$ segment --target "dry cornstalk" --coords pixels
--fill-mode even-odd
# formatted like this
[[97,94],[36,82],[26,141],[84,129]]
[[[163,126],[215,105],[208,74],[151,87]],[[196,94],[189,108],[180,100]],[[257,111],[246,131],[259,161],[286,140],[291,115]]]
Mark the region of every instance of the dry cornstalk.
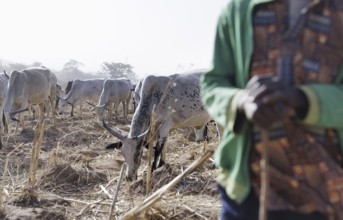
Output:
[[196,215],[201,218],[205,220],[207,220],[209,219],[199,213],[195,211],[195,210],[188,206],[184,204],[181,206],[183,207],[194,214],[195,215]]
[[38,124],[35,136],[33,143],[34,143],[32,150],[30,167],[29,174],[29,188],[33,189],[35,185],[36,181],[36,174],[38,165],[38,161],[41,147],[43,137],[45,126],[45,119],[42,124],[43,125]]
[[117,201],[117,198],[121,183],[124,175],[124,171],[126,170],[126,163],[122,163],[124,164],[122,165],[120,174],[116,189],[112,203],[110,213],[108,219],[109,220],[110,220],[112,215],[113,215],[114,208]]
[[85,203],[86,205],[85,207],[80,210],[80,211],[76,216],[76,217],[80,217],[85,213],[92,209],[95,205],[100,203],[104,200],[103,199],[99,199],[101,200],[98,200],[94,202],[89,203]]
[[146,194],[148,195],[150,193],[151,189],[151,185],[152,169],[152,160],[153,150],[153,146],[152,142],[149,142],[149,146],[148,163],[148,169],[146,179]]
[[262,137],[263,149],[261,161],[260,160],[261,166],[261,172],[260,170],[261,176],[261,184],[260,201],[259,216],[259,220],[267,220],[268,218],[267,214],[268,196],[269,176],[268,164],[269,162],[268,154],[269,140],[269,133],[267,130],[263,130],[262,133]]
[[162,198],[163,195],[170,190],[186,176],[193,172],[193,171],[213,155],[213,150],[211,150],[206,152],[203,156],[199,158],[190,165],[187,169],[172,180],[171,182],[164,186],[148,197],[138,206],[135,207],[128,212],[123,216],[122,215],[121,220],[135,220],[140,214]]
[[20,144],[16,146],[15,149],[14,149],[9,153],[6,155],[6,157],[4,169],[2,175],[3,175],[2,180],[2,182],[0,192],[0,208],[4,208],[2,207],[3,203],[3,196],[4,188],[6,181],[6,172],[8,168],[8,163],[9,159],[14,152],[21,147],[25,145],[22,144]]

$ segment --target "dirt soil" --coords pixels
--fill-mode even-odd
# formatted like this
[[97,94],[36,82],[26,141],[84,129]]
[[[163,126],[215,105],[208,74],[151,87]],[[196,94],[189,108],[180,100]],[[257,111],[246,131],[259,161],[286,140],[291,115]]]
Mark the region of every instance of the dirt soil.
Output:
[[[15,122],[10,122],[10,133],[3,142],[5,146],[0,153],[1,188],[3,186],[2,203],[0,207],[0,219],[16,220],[43,219],[54,219],[58,220],[71,219],[109,219],[110,210],[124,158],[119,150],[108,150],[104,147],[118,140],[109,134],[98,121],[93,109],[85,106],[81,115],[78,111],[72,118],[67,113],[60,116],[54,125],[52,118],[47,118],[38,163],[34,188],[30,187],[29,174],[31,158],[31,151],[35,134],[34,127],[37,121],[26,115],[25,126],[15,133]],[[152,206],[137,219],[149,219],[153,220],[166,219],[218,219],[220,204],[215,182],[216,172],[212,157],[189,175],[163,196],[161,200]],[[171,132],[167,142],[167,164],[154,172],[152,182],[153,192],[169,182],[184,170],[207,149],[215,149],[218,143],[213,127],[209,143],[202,142],[198,143],[194,141],[195,137],[191,129],[179,129]],[[121,185],[114,211],[111,219],[118,219],[134,207],[140,204],[147,196],[145,190],[148,153],[145,148],[137,180],[132,182],[123,181]],[[125,132],[130,131],[130,124],[123,121],[116,122],[111,118],[110,125]],[[6,161],[7,157],[7,168],[4,172]],[[133,118],[131,113],[129,119]]]

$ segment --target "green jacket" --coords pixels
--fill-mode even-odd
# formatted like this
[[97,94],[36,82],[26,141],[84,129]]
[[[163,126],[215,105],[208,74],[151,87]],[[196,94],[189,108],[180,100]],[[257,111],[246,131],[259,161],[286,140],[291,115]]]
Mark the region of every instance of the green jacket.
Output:
[[[215,153],[215,160],[219,170],[218,183],[224,187],[229,197],[240,203],[245,199],[250,190],[250,178],[248,162],[248,158],[251,142],[251,125],[246,121],[241,129],[237,130],[235,125],[236,119],[236,108],[240,93],[244,89],[249,77],[249,66],[252,55],[253,48],[252,9],[259,4],[274,1],[272,0],[231,0],[220,16],[217,27],[212,65],[211,69],[201,77],[201,93],[203,102],[212,118],[225,129],[222,140]],[[309,125],[319,127],[328,127],[335,128],[338,132],[340,143],[343,143],[343,64],[336,79],[334,84],[307,84],[301,87],[305,93],[309,101],[309,110],[304,120],[299,122]]]

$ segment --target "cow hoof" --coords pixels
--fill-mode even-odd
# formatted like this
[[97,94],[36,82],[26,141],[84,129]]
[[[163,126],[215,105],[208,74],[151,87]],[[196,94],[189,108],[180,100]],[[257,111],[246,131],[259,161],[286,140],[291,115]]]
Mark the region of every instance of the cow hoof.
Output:
[[160,160],[158,167],[159,168],[161,167],[166,163],[162,160]]

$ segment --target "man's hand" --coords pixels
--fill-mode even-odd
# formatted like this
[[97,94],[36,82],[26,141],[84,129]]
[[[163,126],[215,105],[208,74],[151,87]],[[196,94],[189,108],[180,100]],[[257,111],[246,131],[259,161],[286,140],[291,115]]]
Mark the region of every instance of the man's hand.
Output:
[[286,118],[293,114],[293,110],[286,105],[282,104],[264,104],[259,102],[253,101],[255,99],[247,94],[243,95],[238,105],[238,111],[244,114],[249,121],[264,129],[269,128],[273,123],[281,121]]
[[276,77],[268,76],[259,77],[255,76],[248,82],[245,95],[242,96],[238,106],[238,111],[245,114],[248,120],[257,125],[263,128],[268,128],[275,122],[279,122],[286,118],[296,115],[302,119],[306,114],[308,109],[308,102],[306,96],[297,88],[287,85]]

